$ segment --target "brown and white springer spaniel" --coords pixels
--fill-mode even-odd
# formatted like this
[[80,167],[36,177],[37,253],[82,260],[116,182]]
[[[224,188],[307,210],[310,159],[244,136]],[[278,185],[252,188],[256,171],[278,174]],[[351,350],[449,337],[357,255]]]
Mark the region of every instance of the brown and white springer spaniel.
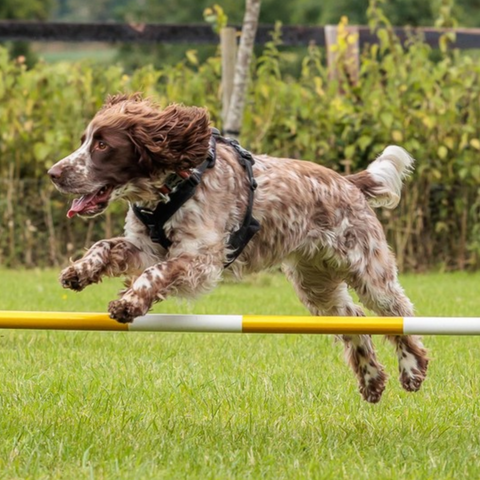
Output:
[[[153,304],[170,296],[192,297],[213,289],[222,278],[229,255],[229,236],[242,224],[248,204],[249,182],[236,151],[228,141],[218,141],[216,149],[216,165],[206,171],[192,198],[185,203],[165,225],[165,233],[171,243],[168,250],[152,241],[146,228],[132,210],[132,204],[153,208],[166,197],[162,194],[165,179],[175,171],[187,175],[207,159],[211,134],[207,112],[201,108],[173,105],[161,111],[154,103],[139,96],[117,95],[109,98],[87,127],[80,148],[47,171],[56,186],[63,193],[77,195],[67,215],[89,217],[100,214],[113,201],[121,198],[130,202],[124,236],[96,242],[85,255],[62,272],[60,279],[63,286],[78,291],[106,276],[126,276],[131,283],[120,299],[110,302],[108,309],[112,318],[125,323],[147,313]],[[366,170],[354,175],[344,176],[311,162],[255,154],[253,170],[258,186],[254,195],[253,214],[262,227],[228,269],[238,276],[280,265],[303,303],[313,315],[346,316],[364,316],[362,308],[354,303],[348,291],[349,286],[354,289],[365,306],[382,316],[414,316],[413,308],[398,281],[395,260],[387,244],[382,227],[370,206],[395,207],[399,202],[403,180],[412,169],[413,159],[401,147],[389,146]],[[378,402],[385,387],[386,375],[376,356],[370,335],[349,335],[343,337],[347,359],[357,376],[361,394],[368,402]],[[425,378],[428,360],[420,338],[412,336],[390,336],[398,357],[401,383],[407,391],[418,391]]]

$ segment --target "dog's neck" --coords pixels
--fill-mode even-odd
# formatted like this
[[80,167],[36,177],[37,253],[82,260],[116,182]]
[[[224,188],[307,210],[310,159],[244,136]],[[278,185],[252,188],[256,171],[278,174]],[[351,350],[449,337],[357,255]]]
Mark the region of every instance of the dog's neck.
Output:
[[[173,242],[168,238],[164,228],[166,223],[189,199],[193,197],[197,188],[200,184],[204,173],[215,166],[216,156],[216,140],[219,136],[219,131],[212,132],[208,157],[202,164],[188,172],[176,173],[166,178],[164,184],[158,189],[164,201],[159,202],[153,207],[137,204],[132,204],[132,209],[138,220],[145,225],[152,242],[160,244],[167,251]],[[238,161],[244,168],[247,175],[249,186],[249,193],[245,216],[242,223],[237,230],[231,232],[228,242],[228,248],[230,252],[224,267],[228,267],[238,257],[250,240],[260,230],[260,224],[253,216],[254,191],[258,187],[253,175],[252,165],[254,161],[252,155],[235,141],[227,139],[228,143],[236,150]]]

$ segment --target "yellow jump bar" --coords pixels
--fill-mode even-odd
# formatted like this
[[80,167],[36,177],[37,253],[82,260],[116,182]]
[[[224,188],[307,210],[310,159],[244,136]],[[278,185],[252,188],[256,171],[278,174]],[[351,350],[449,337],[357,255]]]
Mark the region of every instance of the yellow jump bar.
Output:
[[196,315],[150,314],[136,318],[131,324],[122,324],[110,319],[107,313],[0,311],[0,329],[78,330],[107,331],[193,332],[257,333],[316,334],[385,334],[392,335],[415,334],[454,335],[480,335],[480,318],[474,317],[349,317],[303,316],[233,315]]

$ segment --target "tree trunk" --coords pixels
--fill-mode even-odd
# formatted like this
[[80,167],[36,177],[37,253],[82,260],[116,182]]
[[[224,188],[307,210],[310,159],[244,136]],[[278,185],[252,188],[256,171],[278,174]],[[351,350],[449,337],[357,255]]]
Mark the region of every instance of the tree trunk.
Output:
[[237,48],[236,29],[232,27],[225,27],[220,31],[221,45],[222,69],[222,120],[224,125],[225,125],[232,96],[234,82],[236,58],[237,54]]
[[224,126],[224,132],[228,137],[238,138],[241,129],[250,65],[252,56],[255,37],[257,29],[261,0],[246,0],[246,7],[241,36],[237,57],[235,71],[233,90]]

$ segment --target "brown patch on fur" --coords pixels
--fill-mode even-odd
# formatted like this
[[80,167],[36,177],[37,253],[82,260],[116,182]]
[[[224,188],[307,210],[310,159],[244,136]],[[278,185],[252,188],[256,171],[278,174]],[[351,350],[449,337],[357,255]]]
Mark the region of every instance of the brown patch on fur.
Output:
[[195,107],[187,107],[175,104],[161,110],[152,100],[143,98],[138,94],[130,96],[120,95],[108,97],[105,104],[92,121],[93,125],[98,128],[121,130],[127,133],[137,152],[141,164],[150,169],[162,169],[183,170],[195,167],[204,161],[208,153],[210,136],[209,117],[206,109]]
[[350,182],[356,186],[366,197],[370,198],[374,198],[378,192],[379,188],[381,188],[380,184],[374,180],[369,172],[365,170],[365,171],[360,172],[352,175],[348,175],[344,177]]

